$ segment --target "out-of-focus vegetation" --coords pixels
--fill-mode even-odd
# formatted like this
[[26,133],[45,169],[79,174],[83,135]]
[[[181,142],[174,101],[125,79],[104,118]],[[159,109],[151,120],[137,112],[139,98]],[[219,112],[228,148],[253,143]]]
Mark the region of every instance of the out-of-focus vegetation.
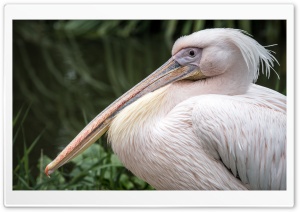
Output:
[[43,171],[45,167],[80,131],[85,125],[114,100],[157,68],[170,57],[170,51],[174,41],[179,37],[205,28],[226,27],[242,29],[253,35],[254,39],[263,45],[279,44],[269,48],[276,52],[276,57],[280,64],[275,66],[275,70],[280,76],[280,81],[273,72],[269,80],[265,75],[260,77],[257,83],[286,94],[286,49],[286,21],[274,20],[263,21],[239,20],[170,20],[166,21],[138,20],[127,21],[123,20],[79,20],[37,21],[33,20],[23,21],[15,20],[13,24],[13,131],[13,190],[87,190],[110,189],[114,190],[127,189],[153,189],[149,185],[131,174],[120,162],[107,144],[105,136],[98,141],[92,147],[47,178]]
[[[43,169],[52,161],[48,156],[44,154],[43,149],[40,150],[40,154],[35,163],[36,167],[31,167],[30,162],[30,155],[32,151],[36,146],[37,142],[41,142],[41,138],[43,135],[44,129],[34,140],[28,147],[24,133],[22,133],[23,145],[23,153],[17,155],[18,164],[13,168],[14,180],[13,188],[16,190],[79,190],[106,190],[110,189],[114,190],[127,189],[151,189],[151,187],[146,183],[134,176],[126,170],[116,156],[110,151],[106,151],[101,144],[97,143],[77,157],[72,160],[73,168],[69,171],[62,170],[56,172],[50,179],[46,178]],[[30,106],[25,110],[23,106],[18,112],[13,121],[14,125],[19,122],[18,128],[14,128],[15,132],[14,139],[17,138],[20,131],[24,131],[24,123],[30,110]],[[38,175],[34,175],[31,170],[35,168],[39,170]]]

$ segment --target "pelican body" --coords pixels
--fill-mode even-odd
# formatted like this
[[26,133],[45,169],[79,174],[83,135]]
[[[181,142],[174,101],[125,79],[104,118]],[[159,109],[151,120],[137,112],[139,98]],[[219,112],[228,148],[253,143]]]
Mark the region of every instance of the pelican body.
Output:
[[48,176],[55,170],[85,150],[108,130],[108,140],[111,144],[113,150],[122,162],[131,172],[157,189],[170,190],[245,190],[249,189],[260,190],[286,190],[286,97],[276,91],[254,84],[259,74],[260,68],[268,74],[277,61],[271,53],[243,31],[235,29],[206,29],[178,39],[175,43],[172,50],[172,57],[163,65],[142,81],[114,102],[91,121],[57,157],[46,167],[45,171]]

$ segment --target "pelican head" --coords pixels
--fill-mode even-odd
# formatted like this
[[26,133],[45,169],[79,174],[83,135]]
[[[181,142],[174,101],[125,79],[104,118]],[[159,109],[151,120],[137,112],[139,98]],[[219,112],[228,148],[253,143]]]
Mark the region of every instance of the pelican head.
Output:
[[112,122],[124,109],[129,107],[139,99],[142,99],[154,92],[167,86],[181,82],[196,83],[204,85],[206,81],[211,80],[212,84],[205,89],[196,88],[198,93],[220,93],[232,95],[246,92],[251,82],[257,80],[260,63],[264,63],[267,73],[273,64],[274,58],[269,51],[259,44],[253,39],[240,30],[232,29],[207,29],[179,38],[175,43],[172,50],[172,57],[159,68],[131,89],[116,100],[90,122],[70,143],[45,169],[46,175],[50,175],[55,170],[75,157],[87,148],[105,133],[110,127]]

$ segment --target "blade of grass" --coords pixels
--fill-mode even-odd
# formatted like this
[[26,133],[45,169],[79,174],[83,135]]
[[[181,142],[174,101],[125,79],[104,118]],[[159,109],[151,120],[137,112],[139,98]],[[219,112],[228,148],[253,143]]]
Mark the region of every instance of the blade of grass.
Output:
[[[27,158],[27,157],[31,152],[34,147],[40,139],[44,132],[45,132],[45,128],[36,138],[29,147],[28,149],[26,146],[27,145],[23,146],[27,148],[24,148],[24,155],[19,162],[19,163],[14,170],[14,172],[17,172],[19,170],[21,163],[22,165],[26,162]],[[25,142],[23,143],[25,144]]]
[[27,185],[29,185],[29,177],[28,179],[29,173],[29,165],[28,152],[26,151],[27,149],[26,141],[26,137],[25,135],[23,125],[22,127],[23,138],[23,142],[24,150],[23,148],[24,153],[22,159],[21,158],[22,162],[23,167],[22,167],[25,172],[24,177]]
[[43,160],[43,149],[41,149],[41,154],[40,158],[41,156],[40,163],[40,182],[43,183],[43,163],[44,165]]
[[32,103],[30,103],[25,112],[18,128],[14,134],[13,139],[13,144],[14,144],[18,135],[20,130],[21,130],[21,126],[23,126],[25,120],[31,107]]
[[[27,180],[25,180],[20,176],[17,174],[15,174],[17,178],[18,178],[20,183],[22,184],[17,186],[21,188],[14,188],[14,190],[31,190],[31,188],[26,181]],[[22,185],[24,186],[21,186]]]
[[24,107],[24,103],[19,110],[17,114],[14,118],[13,121],[13,125],[14,127],[17,122],[21,114]]

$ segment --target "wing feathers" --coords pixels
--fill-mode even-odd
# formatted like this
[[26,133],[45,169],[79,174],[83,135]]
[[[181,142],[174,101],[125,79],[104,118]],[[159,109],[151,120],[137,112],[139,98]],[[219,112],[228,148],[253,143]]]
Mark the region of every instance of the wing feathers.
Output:
[[286,147],[286,123],[285,98],[274,91],[264,90],[260,90],[260,86],[255,86],[250,89],[249,94],[236,96],[214,95],[204,95],[195,97],[195,105],[192,116],[193,129],[199,140],[199,144],[202,145],[206,152],[216,159],[220,159],[232,173],[235,177],[238,175],[243,183],[248,184],[251,189],[286,189],[286,159],[285,155]]

